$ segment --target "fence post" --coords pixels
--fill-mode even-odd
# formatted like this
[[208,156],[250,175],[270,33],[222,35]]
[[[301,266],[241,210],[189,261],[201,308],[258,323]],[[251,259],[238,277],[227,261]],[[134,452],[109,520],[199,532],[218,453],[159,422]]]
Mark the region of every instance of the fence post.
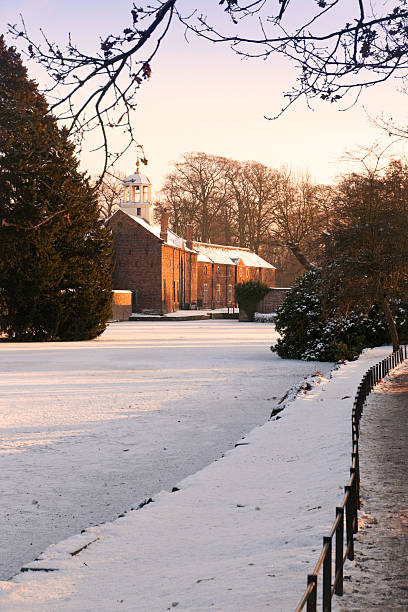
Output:
[[357,509],[360,509],[361,505],[360,500],[360,480],[359,459],[358,446],[358,442],[356,442],[356,451],[352,453],[352,462],[353,462],[355,458],[355,471],[354,469],[355,477],[355,487],[356,497]]
[[307,584],[308,586],[313,583],[314,587],[308,599],[307,604],[307,612],[316,612],[317,610],[317,575],[315,574],[309,574],[307,577]]
[[338,524],[336,531],[335,554],[335,574],[337,578],[336,587],[335,585],[334,594],[342,596],[343,594],[343,558],[344,536],[344,511],[343,507],[336,507],[336,520],[339,516],[341,517]]
[[327,551],[323,563],[323,583],[322,596],[323,612],[331,612],[331,591],[332,569],[332,539],[328,536],[323,536],[323,544],[324,548],[327,544]]
[[346,540],[349,551],[347,557],[350,561],[354,561],[354,553],[353,530],[353,523],[352,500],[351,498],[352,494],[351,487],[348,485],[345,486],[345,491],[348,495],[346,503]]
[[357,478],[356,469],[352,467],[350,470],[350,475],[352,478],[351,490],[352,504],[353,526],[353,533],[358,533],[358,515],[357,511],[358,507],[357,484]]

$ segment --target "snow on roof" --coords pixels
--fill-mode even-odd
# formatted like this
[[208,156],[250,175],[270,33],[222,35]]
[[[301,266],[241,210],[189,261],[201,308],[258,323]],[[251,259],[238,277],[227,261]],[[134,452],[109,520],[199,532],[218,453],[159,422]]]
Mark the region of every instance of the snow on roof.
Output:
[[[155,236],[160,239],[161,226],[159,224],[155,224],[151,225],[144,219],[142,217],[132,213],[121,207],[120,210],[148,231]],[[170,230],[168,230],[167,235],[167,240],[165,243],[171,246],[176,247],[182,249],[184,244],[185,250],[192,252],[185,245],[183,239],[176,234]]]
[[144,175],[137,172],[135,173],[130,175],[123,180],[124,185],[131,184],[146,184],[150,185],[151,183],[148,177]]
[[275,267],[255,253],[246,248],[203,243],[199,242],[193,242],[193,249],[199,252],[198,261],[222,264],[236,265],[241,262],[247,267],[251,267],[275,269]]
[[[202,253],[203,252],[198,251],[198,255],[197,260],[198,262],[209,263],[213,263],[213,261],[208,257]],[[195,250],[197,250],[196,247]]]

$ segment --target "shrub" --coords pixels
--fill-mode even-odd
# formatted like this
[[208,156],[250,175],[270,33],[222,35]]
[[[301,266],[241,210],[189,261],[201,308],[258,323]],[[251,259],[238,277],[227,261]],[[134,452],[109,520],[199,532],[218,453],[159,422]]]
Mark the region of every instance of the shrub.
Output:
[[[325,283],[321,272],[314,270],[306,273],[296,281],[276,313],[276,328],[281,335],[276,345],[270,348],[284,358],[308,360],[333,361],[357,358],[363,349],[380,345],[390,342],[388,328],[381,310],[374,304],[366,314],[358,307],[344,316],[338,312]],[[399,300],[390,300],[401,340],[406,340],[408,336],[408,304],[404,304]]]
[[266,295],[269,291],[269,287],[265,284],[259,281],[246,281],[248,282],[238,283],[235,287],[235,291],[236,299],[239,305],[240,311],[243,310],[246,314],[249,321],[253,321],[257,305]]

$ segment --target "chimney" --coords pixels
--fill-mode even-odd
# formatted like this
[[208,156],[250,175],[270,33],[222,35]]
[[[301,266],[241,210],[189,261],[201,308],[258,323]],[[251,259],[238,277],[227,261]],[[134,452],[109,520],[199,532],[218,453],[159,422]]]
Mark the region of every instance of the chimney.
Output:
[[161,219],[161,223],[160,238],[167,242],[168,238],[168,226],[169,214],[166,209],[164,209],[162,215]]
[[193,250],[193,226],[191,222],[187,224],[186,231],[186,247],[191,250]]

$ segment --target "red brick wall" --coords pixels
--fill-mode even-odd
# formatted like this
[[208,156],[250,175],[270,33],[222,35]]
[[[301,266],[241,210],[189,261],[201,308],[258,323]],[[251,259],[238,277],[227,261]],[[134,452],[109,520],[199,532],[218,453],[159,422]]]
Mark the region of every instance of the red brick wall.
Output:
[[137,292],[137,309],[148,309],[161,311],[161,251],[162,245],[161,241],[120,210],[108,221],[112,231],[114,242],[114,260],[115,264],[113,276],[113,289],[125,289]]
[[[202,308],[221,308],[235,305],[235,283],[244,282],[251,280],[260,280],[270,286],[274,286],[275,282],[275,269],[247,267],[240,265],[236,266],[223,264],[215,264],[198,262],[198,271],[197,296]],[[204,289],[205,283],[207,286],[207,294]],[[227,289],[231,284],[231,290]],[[219,290],[216,289],[219,284]]]
[[[197,262],[197,303],[199,308],[211,308],[212,292],[212,263]],[[208,286],[206,293],[204,285]]]
[[181,309],[186,305],[196,307],[197,303],[197,254],[163,244],[162,249],[162,286],[163,308],[163,312],[171,312],[175,310]]
[[109,221],[114,240],[115,266],[113,277],[113,288],[120,290],[131,290],[137,294],[137,304],[133,307],[139,310],[152,310],[165,313],[180,309],[187,305],[208,308],[220,308],[234,305],[234,288],[236,283],[251,280],[260,280],[273,287],[275,283],[275,270],[220,264],[197,262],[197,254],[165,244],[150,232],[123,212],[119,210]]

